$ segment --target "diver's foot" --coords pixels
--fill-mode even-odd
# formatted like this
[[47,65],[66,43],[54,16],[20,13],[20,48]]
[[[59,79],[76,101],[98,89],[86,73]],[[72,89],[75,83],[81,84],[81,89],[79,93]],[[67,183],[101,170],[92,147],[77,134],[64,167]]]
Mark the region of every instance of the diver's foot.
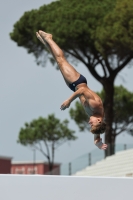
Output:
[[36,35],[39,40],[45,45],[46,45],[46,43],[37,31],[36,34]]
[[51,51],[49,44],[49,42],[48,41],[52,39],[52,35],[48,33],[44,32],[40,30],[37,32],[36,31],[36,35],[39,40],[46,46],[49,51]]
[[52,39],[52,34],[47,33],[40,30],[38,31],[40,32],[38,32],[40,36],[41,36],[44,41],[49,41],[47,40]]

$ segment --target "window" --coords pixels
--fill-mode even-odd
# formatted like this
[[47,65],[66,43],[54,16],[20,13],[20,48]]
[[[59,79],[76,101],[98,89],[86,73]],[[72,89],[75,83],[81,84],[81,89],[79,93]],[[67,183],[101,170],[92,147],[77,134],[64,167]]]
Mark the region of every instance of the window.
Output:
[[37,174],[37,167],[32,166],[34,167],[29,167],[27,171],[28,174]]
[[25,168],[24,167],[20,167],[15,169],[15,174],[25,174]]

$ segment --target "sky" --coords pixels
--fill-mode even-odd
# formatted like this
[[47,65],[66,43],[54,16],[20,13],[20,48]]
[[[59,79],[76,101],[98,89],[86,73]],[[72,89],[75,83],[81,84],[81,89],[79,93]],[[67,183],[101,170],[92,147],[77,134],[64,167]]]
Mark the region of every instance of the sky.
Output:
[[[54,113],[56,117],[62,121],[67,118],[70,121],[69,128],[75,130],[78,138],[76,141],[66,142],[57,149],[55,153],[55,162],[64,163],[69,162],[78,157],[90,152],[96,148],[93,143],[93,135],[88,132],[79,132],[75,122],[70,119],[69,113],[69,109],[62,111],[60,109],[60,105],[73,93],[66,85],[58,69],[58,72],[48,61],[45,67],[37,66],[33,55],[28,53],[23,47],[18,47],[16,43],[10,39],[9,33],[12,32],[14,23],[22,16],[25,11],[29,11],[32,9],[37,9],[42,5],[50,3],[50,0],[37,0],[39,1],[31,0],[1,0],[0,5],[0,25],[1,29],[0,36],[0,56],[1,54],[0,63],[0,155],[5,156],[12,157],[14,161],[31,161],[33,158],[33,152],[32,150],[17,143],[17,140],[20,128],[23,127],[25,122],[30,122],[34,119],[36,119],[41,116],[46,117],[50,114]],[[133,91],[133,80],[132,76],[133,72],[133,68],[127,66],[118,76],[115,82],[115,85],[123,84],[129,91]],[[87,69],[83,65],[79,63],[76,69],[87,78],[88,86],[94,91],[101,91],[102,87],[89,73]],[[133,143],[133,138],[125,133],[124,133],[116,138],[116,143],[129,144]],[[42,154],[36,151],[36,160],[46,160]],[[72,108],[74,106],[74,102],[71,105]]]

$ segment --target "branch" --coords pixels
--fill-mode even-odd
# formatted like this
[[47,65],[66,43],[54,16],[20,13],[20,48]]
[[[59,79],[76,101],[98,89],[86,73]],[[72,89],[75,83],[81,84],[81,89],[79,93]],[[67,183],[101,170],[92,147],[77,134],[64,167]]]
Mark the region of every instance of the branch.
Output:
[[[103,57],[100,55],[99,57],[99,54],[101,53],[97,52],[97,51],[94,47],[93,52],[94,58],[92,59],[95,60],[95,58],[98,62],[97,61],[95,65],[94,66],[94,67],[98,64],[101,64],[104,74],[104,77],[107,77],[107,73],[106,72],[104,63],[101,61],[105,60],[103,59],[104,58],[100,59],[100,56]],[[94,60],[92,63],[92,66],[93,64]]]
[[[74,53],[70,52],[71,51],[65,50],[68,53],[82,62],[87,66],[87,63],[84,61],[84,59],[80,56],[80,54],[78,54],[78,52],[76,50],[72,49],[74,51]],[[74,53],[76,53],[74,54]]]
[[124,68],[126,64],[127,65],[129,63],[132,58],[132,56],[128,56],[128,58],[118,67],[114,70],[115,74],[116,74]]
[[101,83],[102,83],[102,77],[98,75],[98,74],[94,68],[90,65],[89,64],[88,68],[90,72],[96,79],[97,80]]
[[56,149],[60,146],[67,141],[67,139],[63,139],[65,140],[61,143],[58,143],[58,145],[56,145],[55,149]]
[[54,146],[54,142],[53,140],[52,147],[52,165],[54,162],[54,153],[55,147]]
[[108,70],[111,75],[112,70],[109,63],[107,59],[105,59],[105,63]]
[[48,156],[50,159],[50,154],[47,142],[44,140],[43,140],[47,150]]
[[48,155],[44,152],[40,143],[39,144],[40,148],[35,145],[32,145],[41,152],[42,152],[43,155],[48,158]]
[[101,60],[97,54],[94,54],[96,58],[98,61],[95,65],[95,66],[100,63],[102,67],[104,74],[105,77],[107,77],[107,75],[104,64],[103,65],[102,58]]
[[79,49],[81,49],[84,56],[88,58],[86,51],[84,47],[86,46],[84,45],[80,45],[79,43]]
[[122,126],[124,127],[121,127],[120,131],[117,132],[116,135],[117,136],[128,128],[125,128],[128,126],[124,125]]
[[75,57],[85,64],[87,66],[87,70],[88,68],[90,72],[99,82],[103,83],[101,81],[102,77],[98,75],[98,74],[91,64],[87,64],[77,52],[78,51],[72,50],[76,53],[75,54],[67,50],[66,51],[66,52]]

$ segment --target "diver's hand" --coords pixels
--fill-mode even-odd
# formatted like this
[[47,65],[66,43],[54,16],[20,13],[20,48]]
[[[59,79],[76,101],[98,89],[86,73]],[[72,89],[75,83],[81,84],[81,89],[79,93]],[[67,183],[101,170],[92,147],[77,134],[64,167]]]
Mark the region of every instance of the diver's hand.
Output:
[[64,109],[69,108],[70,104],[70,101],[69,100],[65,100],[67,101],[64,101],[60,108],[62,110],[66,110]]
[[100,141],[99,139],[96,139],[94,142],[95,144],[99,149],[106,150],[108,146],[107,144],[102,143],[102,139],[100,137]]
[[106,150],[108,146],[107,144],[101,144],[103,145],[99,148],[105,150]]

